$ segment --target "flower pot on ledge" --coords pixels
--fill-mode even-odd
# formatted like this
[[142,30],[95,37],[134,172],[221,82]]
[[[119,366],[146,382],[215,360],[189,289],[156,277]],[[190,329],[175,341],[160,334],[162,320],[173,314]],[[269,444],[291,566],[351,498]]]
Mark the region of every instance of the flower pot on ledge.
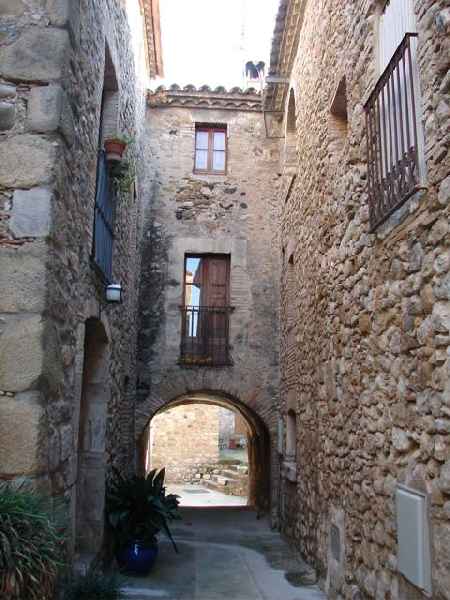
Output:
[[106,154],[106,158],[108,162],[118,162],[122,161],[122,158],[127,146],[126,142],[118,138],[112,138],[105,140],[104,145]]

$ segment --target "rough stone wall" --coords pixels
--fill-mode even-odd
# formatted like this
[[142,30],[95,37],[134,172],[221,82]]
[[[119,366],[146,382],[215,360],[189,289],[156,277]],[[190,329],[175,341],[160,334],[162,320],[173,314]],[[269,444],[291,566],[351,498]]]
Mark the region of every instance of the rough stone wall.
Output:
[[[139,354],[139,374],[137,406],[137,436],[142,432],[149,419],[160,407],[181,395],[197,391],[215,391],[242,402],[261,418],[275,439],[276,433],[275,410],[278,391],[277,354],[276,284],[277,258],[274,245],[277,218],[276,191],[279,179],[277,173],[278,150],[276,141],[266,140],[262,112],[193,108],[162,107],[150,109],[147,114],[146,145],[145,158],[149,166],[146,181],[146,212],[142,265]],[[182,283],[185,253],[206,253],[231,253],[231,304],[234,308],[230,318],[230,337],[233,365],[219,368],[203,367],[185,367],[178,364],[181,330]],[[227,124],[228,130],[228,171],[226,176],[201,176],[193,174],[195,122]]]
[[[307,4],[291,81],[296,97],[297,161],[296,179],[283,207],[282,244],[285,250],[282,280],[282,335],[281,354],[283,411],[296,410],[298,431],[295,493],[283,493],[285,505],[296,501],[295,510],[284,510],[283,527],[293,535],[300,550],[324,577],[330,565],[331,540],[337,533],[343,558],[334,573],[328,572],[330,598],[418,599],[425,596],[397,572],[397,540],[394,492],[397,481],[427,493],[432,536],[433,599],[450,599],[450,443],[449,331],[450,327],[449,261],[449,117],[450,15],[447,1],[415,0],[419,36],[418,49],[427,171],[425,193],[415,197],[374,233],[369,233],[365,125],[363,106],[376,81],[375,31],[380,3],[370,0],[347,2],[318,0]],[[348,127],[336,145],[336,129],[330,126],[330,105],[340,79],[346,75]],[[288,283],[289,257],[293,255],[294,290]],[[287,325],[293,308],[294,326]],[[294,485],[286,477],[284,487]]]
[[232,411],[228,410],[222,407],[219,412],[219,444],[222,449],[228,447],[229,439],[233,435],[235,428],[236,414]]
[[[117,131],[136,137],[134,152],[138,155],[140,127],[143,123],[145,65],[140,7],[114,0],[72,2],[68,0],[26,1],[14,0],[0,5],[0,288],[0,477],[23,475],[39,480],[55,494],[65,493],[74,508],[77,471],[78,421],[82,379],[85,320],[93,317],[102,322],[109,341],[111,390],[106,427],[107,462],[133,469],[133,389],[135,385],[136,309],[138,284],[137,221],[138,204],[132,192],[122,193],[116,205],[113,279],[122,284],[126,294],[122,306],[106,306],[103,285],[91,263],[100,110],[107,43],[118,85]],[[131,45],[129,22],[141,24]],[[133,53],[139,50],[136,62]],[[129,422],[120,424],[121,417]]]
[[166,468],[166,482],[177,482],[190,481],[201,466],[208,464],[213,465],[217,463],[219,458],[219,407],[210,405],[185,405],[171,408],[155,416],[152,420],[150,428],[150,462],[151,468]]

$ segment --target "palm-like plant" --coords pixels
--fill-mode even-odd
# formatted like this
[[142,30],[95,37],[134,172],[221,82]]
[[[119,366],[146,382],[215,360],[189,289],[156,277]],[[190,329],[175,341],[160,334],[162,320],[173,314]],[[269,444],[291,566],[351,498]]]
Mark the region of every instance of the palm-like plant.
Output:
[[3,482],[0,486],[0,597],[8,600],[26,598],[32,600],[49,600],[53,597],[58,571],[63,565],[61,558],[64,553],[64,531],[55,516],[55,509],[50,500],[28,486],[16,486]]
[[156,544],[158,532],[164,531],[172,543],[176,552],[179,552],[169,528],[169,522],[181,518],[178,509],[179,502],[177,496],[173,494],[166,494],[166,489],[164,485],[165,470],[153,470],[146,476],[137,476],[125,477],[114,468],[114,475],[108,487],[107,500],[107,509],[108,521],[113,531],[117,551],[129,544],[137,542],[151,546]]

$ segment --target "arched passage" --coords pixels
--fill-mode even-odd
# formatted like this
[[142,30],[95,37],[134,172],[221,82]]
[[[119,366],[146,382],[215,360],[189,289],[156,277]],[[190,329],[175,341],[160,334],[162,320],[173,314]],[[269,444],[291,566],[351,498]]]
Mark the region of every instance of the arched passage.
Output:
[[[188,404],[212,404],[233,410],[240,414],[246,422],[248,429],[249,490],[248,495],[248,504],[262,510],[268,510],[270,503],[270,440],[269,433],[261,418],[239,400],[220,392],[203,391],[194,393],[184,394],[170,401],[160,408],[152,417],[167,409]],[[139,467],[142,474],[145,470],[150,428],[150,418],[139,440]]]
[[76,491],[76,552],[81,553],[96,553],[100,550],[103,539],[104,525],[105,477],[106,462],[105,447],[107,409],[110,397],[109,370],[110,349],[106,332],[102,322],[94,318],[90,318],[86,321],[85,330],[84,355],[78,437],[78,471]]

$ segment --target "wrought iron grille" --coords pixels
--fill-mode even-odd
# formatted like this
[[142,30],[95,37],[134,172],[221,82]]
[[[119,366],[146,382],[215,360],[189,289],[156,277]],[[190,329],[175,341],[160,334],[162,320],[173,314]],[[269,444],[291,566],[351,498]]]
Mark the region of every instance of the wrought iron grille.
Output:
[[182,333],[180,351],[180,363],[188,365],[222,366],[231,364],[229,349],[229,317],[232,307],[208,307],[186,306],[181,308],[182,324]]
[[416,191],[420,188],[419,158],[415,83],[416,71],[413,59],[412,43],[417,34],[408,32],[405,36],[379,80],[365,106],[367,131],[368,189],[371,230],[383,222]]
[[106,282],[110,283],[112,279],[112,266],[113,232],[115,196],[113,187],[110,182],[108,166],[105,153],[102,149],[99,153],[97,167],[97,178],[94,223],[93,258],[95,263],[100,270]]

